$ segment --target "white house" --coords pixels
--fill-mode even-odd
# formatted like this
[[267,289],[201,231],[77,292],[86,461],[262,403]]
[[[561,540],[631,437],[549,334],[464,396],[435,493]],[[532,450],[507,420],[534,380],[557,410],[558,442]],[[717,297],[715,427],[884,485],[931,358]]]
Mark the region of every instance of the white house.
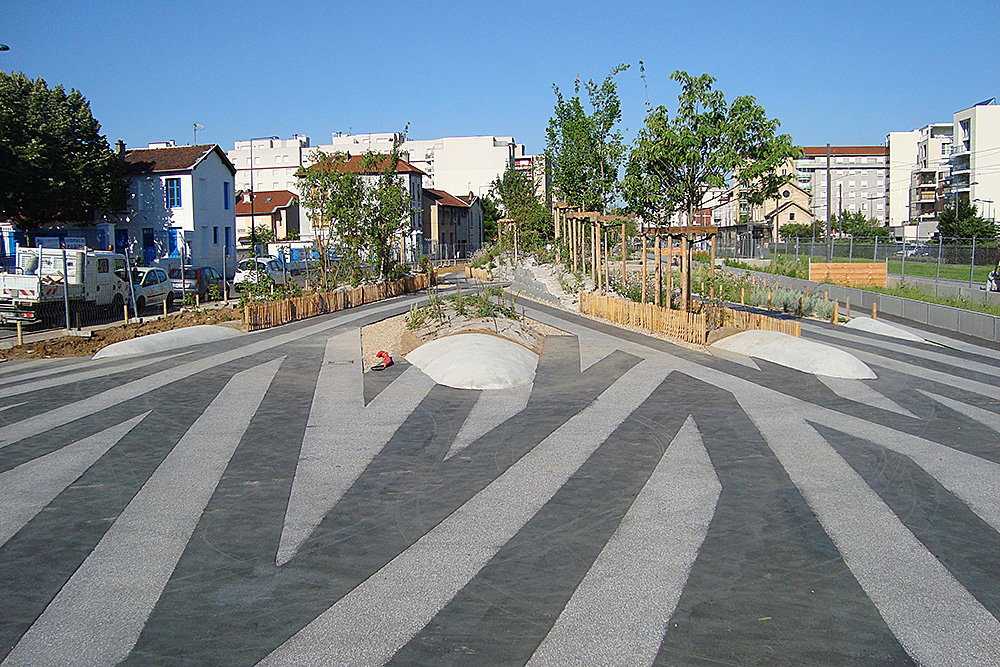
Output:
[[147,148],[124,151],[125,172],[130,179],[127,212],[124,221],[115,226],[115,247],[120,252],[128,250],[134,262],[146,265],[177,266],[183,261],[196,266],[211,266],[232,276],[236,265],[234,176],[236,169],[218,145],[177,146],[170,142],[152,144]]

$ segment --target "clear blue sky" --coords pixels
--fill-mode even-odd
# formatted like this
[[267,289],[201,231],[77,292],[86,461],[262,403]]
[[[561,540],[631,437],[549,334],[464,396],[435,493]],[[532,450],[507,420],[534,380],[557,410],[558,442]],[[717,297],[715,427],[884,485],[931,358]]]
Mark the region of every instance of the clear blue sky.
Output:
[[120,138],[133,148],[166,139],[190,143],[193,123],[200,123],[199,143],[214,142],[229,150],[236,139],[267,135],[309,135],[314,144],[329,142],[330,133],[400,131],[408,122],[410,138],[490,134],[514,137],[532,153],[544,150],[544,131],[554,103],[552,83],[570,92],[575,78],[600,80],[619,62],[633,65],[617,77],[624,115],[622,127],[629,140],[641,124],[646,100],[637,61],[646,62],[649,101],[675,109],[678,89],[668,76],[676,69],[712,74],[728,98],[752,94],[800,145],[883,144],[886,133],[950,119],[953,112],[1000,93],[1000,4],[995,0],[970,0],[957,3],[856,1],[840,2],[591,2],[237,2],[138,0],[133,2],[0,0],[0,41],[12,48],[0,54],[0,68],[82,91],[111,143]]

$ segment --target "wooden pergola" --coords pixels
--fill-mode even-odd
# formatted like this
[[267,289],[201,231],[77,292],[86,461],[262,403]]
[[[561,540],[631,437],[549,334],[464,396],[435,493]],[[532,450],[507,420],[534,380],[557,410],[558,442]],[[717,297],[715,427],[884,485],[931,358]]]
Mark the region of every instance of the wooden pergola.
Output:
[[689,225],[687,226],[657,226],[643,230],[642,294],[641,298],[642,302],[646,301],[645,289],[647,273],[647,254],[646,241],[648,233],[655,236],[656,304],[661,302],[662,269],[661,258],[662,253],[661,240],[663,236],[667,237],[668,272],[667,277],[667,295],[672,294],[673,284],[672,268],[674,257],[675,239],[680,239],[679,266],[681,277],[681,309],[688,310],[690,298],[691,266],[691,252],[693,247],[703,241],[710,241],[710,277],[714,278],[715,272],[716,242],[718,226]]

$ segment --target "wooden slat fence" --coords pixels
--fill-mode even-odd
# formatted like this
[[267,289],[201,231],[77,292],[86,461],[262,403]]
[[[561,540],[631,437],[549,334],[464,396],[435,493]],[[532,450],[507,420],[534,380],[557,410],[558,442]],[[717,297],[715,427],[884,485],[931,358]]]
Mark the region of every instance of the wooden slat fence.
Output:
[[738,310],[726,307],[718,307],[718,326],[723,327],[728,326],[743,330],[760,330],[775,331],[788,334],[797,337],[801,337],[801,325],[800,321],[774,318],[760,313]]
[[319,293],[286,299],[281,301],[246,304],[244,310],[244,329],[249,332],[268,328],[319,315],[330,313],[408,293],[426,289],[429,284],[429,277],[426,273],[376,284],[361,285],[351,288],[341,288],[331,292]]
[[649,303],[643,304],[632,301],[580,292],[580,312],[618,323],[642,328],[703,346],[707,342],[708,321],[712,320],[716,327],[729,326],[744,330],[763,330],[776,331],[799,337],[801,333],[801,324],[797,321],[783,320],[758,313],[736,310],[726,307],[714,307],[709,317],[706,312],[694,313],[664,308]]
[[887,267],[885,263],[840,262],[826,263],[814,262],[809,264],[809,280],[815,282],[822,282],[855,286],[878,286],[885,287],[887,283]]
[[619,323],[646,329],[696,344],[705,345],[707,334],[705,313],[692,313],[664,308],[649,303],[643,304],[632,301],[580,292],[580,312]]
[[466,278],[475,280],[481,282],[491,282],[492,279],[488,270],[487,269],[475,268],[470,266],[466,266],[465,271]]

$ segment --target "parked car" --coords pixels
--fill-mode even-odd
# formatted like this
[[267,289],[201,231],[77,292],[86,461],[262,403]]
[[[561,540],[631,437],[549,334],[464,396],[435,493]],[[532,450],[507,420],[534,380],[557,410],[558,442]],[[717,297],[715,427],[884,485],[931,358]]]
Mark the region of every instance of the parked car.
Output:
[[174,293],[179,297],[189,294],[197,294],[201,301],[206,301],[213,285],[221,296],[225,293],[226,282],[221,273],[212,267],[196,267],[186,266],[183,270],[183,280],[181,276],[181,271],[179,267],[171,268],[168,273]]
[[276,285],[284,285],[286,281],[286,271],[278,259],[271,257],[244,258],[237,266],[237,270],[233,280],[234,288],[240,290],[243,283],[255,283],[263,276],[268,276]]
[[169,309],[173,306],[174,298],[173,290],[165,269],[153,267],[141,267],[132,270],[132,290],[134,294],[134,301],[136,314],[140,314],[149,306],[166,302]]

